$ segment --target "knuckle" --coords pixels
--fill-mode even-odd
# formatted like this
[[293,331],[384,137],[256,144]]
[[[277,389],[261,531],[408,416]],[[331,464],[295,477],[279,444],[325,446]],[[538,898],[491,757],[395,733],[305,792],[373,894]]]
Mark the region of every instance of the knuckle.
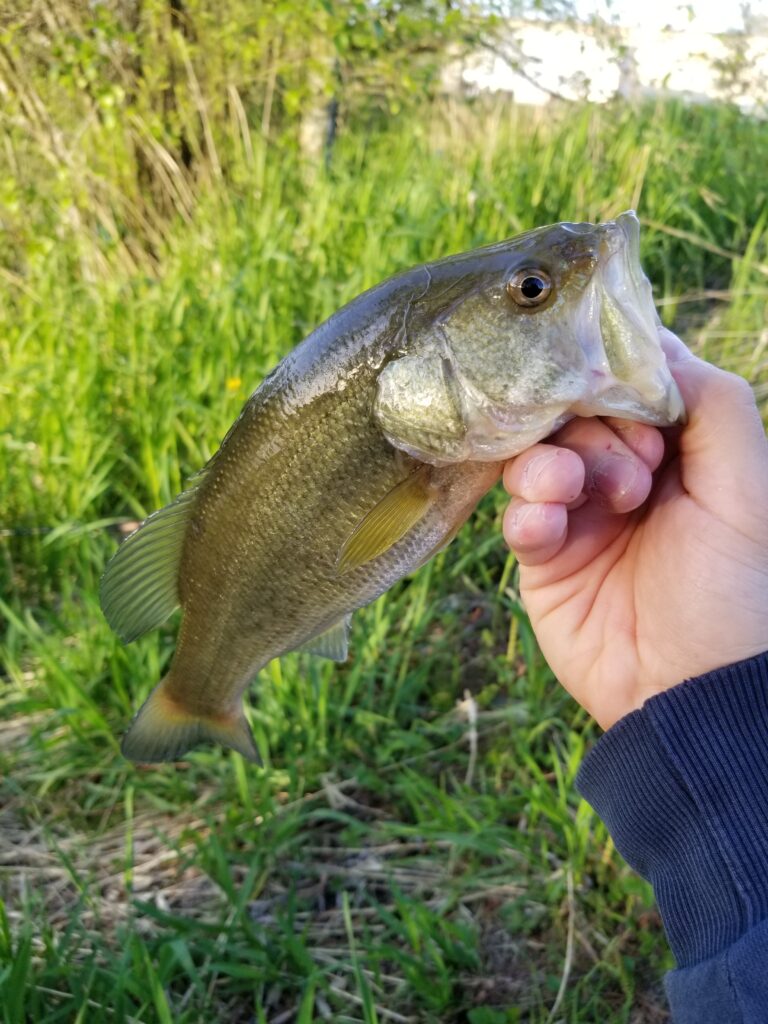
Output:
[[723,393],[727,393],[744,404],[755,404],[754,392],[750,383],[742,376],[729,371],[721,370],[721,386]]

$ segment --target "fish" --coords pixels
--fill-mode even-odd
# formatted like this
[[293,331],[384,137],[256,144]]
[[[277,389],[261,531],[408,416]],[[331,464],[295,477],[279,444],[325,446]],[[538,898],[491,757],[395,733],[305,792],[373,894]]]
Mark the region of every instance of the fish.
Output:
[[617,416],[663,427],[685,420],[684,404],[661,351],[650,283],[641,269],[638,217],[631,210],[605,223],[561,223],[537,228],[510,239],[404,271],[357,297],[323,323],[281,361],[254,391],[208,464],[168,506],[150,515],[118,548],[101,579],[100,600],[107,622],[126,644],[161,625],[179,605],[183,613],[171,667],[140,708],[121,742],[123,756],[142,763],[177,759],[204,741],[218,743],[255,762],[259,757],[242,699],[262,666],[288,652],[302,649],[340,662],[347,658],[351,615],[446,547],[499,476],[505,461],[550,434],[574,416]]

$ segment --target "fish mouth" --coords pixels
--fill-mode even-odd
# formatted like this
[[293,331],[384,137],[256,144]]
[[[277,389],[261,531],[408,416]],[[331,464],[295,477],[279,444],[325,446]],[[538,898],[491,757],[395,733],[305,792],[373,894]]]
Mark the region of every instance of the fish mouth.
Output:
[[628,211],[600,226],[600,258],[589,289],[579,311],[578,333],[586,359],[589,378],[584,398],[571,408],[578,415],[607,415],[635,420],[658,426],[667,426],[685,422],[685,410],[682,397],[667,365],[658,337],[660,322],[653,302],[651,286],[641,267],[639,242],[640,226],[634,211]]

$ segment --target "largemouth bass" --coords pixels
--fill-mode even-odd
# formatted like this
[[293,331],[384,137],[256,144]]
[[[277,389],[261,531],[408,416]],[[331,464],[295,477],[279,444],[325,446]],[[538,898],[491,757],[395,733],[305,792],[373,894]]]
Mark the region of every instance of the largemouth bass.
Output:
[[294,349],[257,388],[201,475],[171,504],[150,516],[119,548],[102,579],[101,597],[105,618],[126,643],[157,627],[181,604],[183,616],[172,666],[138,712],[121,745],[125,756],[142,762],[174,759],[203,740],[220,742],[255,760],[258,755],[242,706],[244,692],[262,665],[298,647],[341,661],[346,657],[350,616],[446,546],[499,475],[504,461],[552,432],[574,415],[613,415],[664,426],[682,420],[683,403],[660,350],[650,286],[639,265],[639,223],[631,211],[604,225],[562,223],[401,273],[350,302]]

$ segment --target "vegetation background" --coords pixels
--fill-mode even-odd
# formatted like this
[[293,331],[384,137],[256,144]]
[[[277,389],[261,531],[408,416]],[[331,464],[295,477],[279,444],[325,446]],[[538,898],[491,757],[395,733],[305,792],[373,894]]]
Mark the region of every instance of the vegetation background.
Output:
[[35,0],[0,7],[0,618],[0,1020],[5,1024],[77,1022],[454,1022],[458,1024],[666,1021],[660,978],[671,964],[649,888],[623,865],[603,827],[574,791],[574,772],[596,733],[541,660],[517,594],[515,564],[500,538],[501,493],[490,495],[450,549],[355,618],[351,659],[339,668],[299,654],[271,664],[255,685],[251,720],[266,761],[263,771],[221,751],[201,751],[182,764],[142,769],[119,757],[118,737],[173,651],[174,623],[124,649],[110,632],[97,607],[98,578],[121,533],[175,495],[212,452],[248,394],[280,357],[341,304],[395,270],[561,219],[604,219],[634,205],[644,222],[643,256],[663,318],[707,356],[745,374],[766,397],[767,151],[766,125],[727,106],[552,104],[533,111],[501,99],[445,97],[439,83],[446,54],[494,37],[505,12],[447,0],[271,0]]

